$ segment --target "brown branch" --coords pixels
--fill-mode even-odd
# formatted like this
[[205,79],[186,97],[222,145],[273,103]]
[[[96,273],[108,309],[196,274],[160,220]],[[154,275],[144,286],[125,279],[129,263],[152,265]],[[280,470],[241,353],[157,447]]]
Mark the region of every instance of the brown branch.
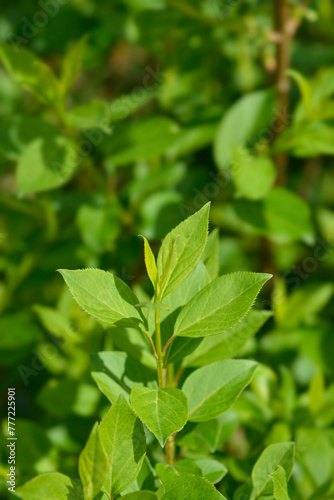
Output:
[[[276,111],[275,134],[275,138],[281,134],[288,124],[289,112],[289,92],[290,84],[286,72],[290,65],[291,39],[294,31],[291,27],[290,8],[289,10],[288,0],[274,0],[274,16],[276,39],[277,46],[276,53],[276,72],[275,77],[277,110]],[[274,158],[277,168],[277,185],[283,186],[286,184],[288,168],[288,156],[284,153],[277,153]]]

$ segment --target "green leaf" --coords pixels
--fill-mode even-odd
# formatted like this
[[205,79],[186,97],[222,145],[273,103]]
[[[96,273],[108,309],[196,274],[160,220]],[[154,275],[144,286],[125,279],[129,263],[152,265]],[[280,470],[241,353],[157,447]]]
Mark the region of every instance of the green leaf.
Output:
[[155,289],[156,288],[157,272],[157,268],[155,258],[150,246],[149,242],[147,240],[143,235],[142,237],[144,241],[144,256],[147,273],[151,281],[154,288]]
[[252,484],[253,486],[250,500],[256,500],[259,496],[273,493],[272,492],[272,487],[269,475],[275,471],[279,465],[282,466],[286,474],[288,480],[291,474],[294,462],[294,443],[290,442],[284,442],[282,443],[277,443],[270,445],[264,450],[255,464],[252,471]]
[[158,95],[157,90],[144,90],[146,91],[139,94],[137,93],[134,95],[130,94],[126,94],[112,101],[109,108],[110,118],[111,122],[117,122],[124,119],[137,111],[143,106]]
[[207,243],[203,253],[202,259],[211,278],[213,280],[217,278],[219,274],[219,231],[216,227],[209,235]]
[[162,500],[214,500],[225,499],[214,487],[211,483],[204,478],[193,475],[186,475],[170,480],[162,485],[157,492],[161,499]]
[[[210,277],[203,262],[199,261],[195,268],[180,286],[179,286],[164,299],[164,304],[169,308],[170,312],[161,311],[161,329],[163,344],[173,335],[176,318],[179,314],[182,307],[206,285],[210,282]],[[200,343],[202,339],[190,339],[181,337],[174,340],[168,352],[168,362],[175,362],[193,351]],[[152,330],[154,330],[154,325],[150,324]],[[153,318],[151,318],[151,324],[153,322]]]
[[273,486],[274,496],[276,500],[290,500],[288,493],[286,475],[285,469],[280,465],[278,465],[277,470],[269,475],[269,476],[273,483]]
[[128,494],[121,497],[122,499],[133,500],[159,500],[159,498],[157,494],[152,491],[147,491],[143,490],[141,491],[140,491]]
[[269,124],[272,119],[273,106],[273,94],[269,91],[257,91],[244,96],[231,106],[224,116],[218,129],[214,144],[214,155],[217,166],[221,170],[226,170],[232,162],[233,148],[237,145],[246,145],[247,141],[255,137],[258,132]]
[[191,374],[185,381],[183,385],[182,390],[188,399],[189,407],[189,421],[198,422],[209,420],[214,418],[220,415],[228,409],[235,401],[243,390],[250,382],[257,366],[256,362],[245,360],[223,360],[211,364],[198,369]]
[[318,122],[304,123],[287,128],[277,139],[274,144],[273,152],[288,152],[294,156],[303,158],[312,157],[316,157],[320,155],[334,155],[334,145],[333,138],[334,132],[333,127],[322,122]]
[[301,240],[308,244],[314,243],[314,230],[312,225],[310,208],[304,200],[294,193],[284,188],[277,188],[270,189],[269,193],[262,201],[250,201],[243,199],[235,201],[233,205],[216,206],[213,215],[215,222],[247,234],[253,234],[265,236],[278,243],[283,244]]
[[214,122],[204,123],[181,129],[181,132],[167,152],[168,158],[175,159],[179,157],[193,152],[202,149],[206,146],[211,144],[217,130],[218,122]]
[[117,398],[121,393],[128,400],[131,389],[136,386],[143,385],[155,388],[157,385],[155,373],[134,358],[129,358],[125,352],[102,352],[96,353],[91,356],[92,372],[92,376],[102,393],[114,404]]
[[136,479],[127,489],[122,492],[122,497],[128,494],[142,491],[143,490],[155,491],[155,475],[147,456],[146,456],[143,463],[141,470]]
[[99,128],[109,134],[109,121],[108,107],[106,102],[99,100],[93,100],[88,103],[70,109],[66,114],[66,122],[69,127],[79,130],[84,130],[96,128]]
[[321,407],[325,391],[325,382],[323,374],[319,371],[311,380],[308,392],[308,404],[311,412],[316,413]]
[[156,464],[156,471],[160,479],[164,483],[175,478],[186,474],[190,474],[199,476],[203,476],[202,470],[201,470],[200,466],[196,464],[193,460],[187,459],[179,460],[172,465],[169,465],[161,463]]
[[59,137],[61,137],[62,133],[61,129],[39,118],[34,117],[30,115],[26,116],[18,116],[13,115],[2,118],[0,125],[0,149],[2,154],[7,158],[14,161],[18,161],[27,146],[38,138],[42,138],[44,144],[52,143]]
[[247,340],[255,334],[272,315],[271,311],[251,310],[242,320],[233,327],[229,329],[223,334],[204,338],[198,348],[185,359],[183,364],[186,366],[199,367],[217,361],[235,356],[241,349]]
[[76,380],[70,379],[61,379],[52,378],[47,381],[38,394],[37,399],[38,404],[52,415],[56,415],[60,419],[72,413],[84,417],[92,416],[96,411],[97,405],[100,399],[100,394],[97,388],[93,385]]
[[302,74],[295,70],[290,69],[286,71],[286,74],[296,82],[299,88],[302,97],[303,103],[307,112],[309,111],[311,107],[312,95],[312,88],[309,82],[308,81]]
[[109,469],[109,463],[108,456],[101,440],[98,430],[98,423],[96,423],[92,430],[85,446],[79,457],[79,473],[81,481],[82,481],[85,500],[93,500],[100,491],[104,484],[107,473]]
[[82,239],[86,245],[96,253],[100,253],[106,250],[111,250],[114,246],[116,238],[118,237],[121,229],[120,214],[120,208],[115,204],[108,204],[105,206],[96,206],[82,203],[76,214],[76,223],[80,232]]
[[24,500],[39,500],[43,499],[54,500],[82,500],[83,498],[82,489],[79,481],[72,479],[65,475],[57,472],[52,472],[39,475],[16,489],[15,495]]
[[73,296],[78,303],[87,313],[92,315],[100,321],[121,326],[139,328],[139,324],[144,320],[139,310],[133,307],[140,302],[131,290],[122,280],[110,273],[98,269],[68,270],[58,270],[62,275]]
[[245,273],[233,273],[218,278],[205,287],[188,302],[182,309],[176,321],[174,335],[184,337],[204,337],[222,333],[239,322],[252,306],[257,295],[266,281],[272,277],[268,274],[244,272]]
[[43,335],[26,310],[18,313],[2,315],[0,319],[0,329],[1,333],[0,338],[0,364],[3,366],[12,366],[16,365],[20,359],[25,357],[27,352],[31,352],[33,346],[43,339]]
[[[157,260],[158,279],[159,287],[158,293],[160,297],[165,297],[181,284],[187,277],[195,267],[200,259],[206,245],[208,234],[208,223],[210,203],[207,203],[204,207],[174,228],[164,239],[159,252]],[[171,255],[171,249],[173,250]]]
[[61,75],[60,81],[61,87],[62,96],[66,96],[72,87],[80,71],[83,58],[86,46],[87,39],[87,35],[85,35],[75,43],[73,45],[66,54],[63,60]]
[[213,484],[220,482],[223,477],[229,472],[226,466],[217,460],[209,458],[197,459],[195,463],[199,466],[202,471],[205,478]]
[[21,47],[15,47],[1,42],[0,47],[0,58],[6,68],[18,83],[26,87],[35,94],[36,98],[40,101],[54,106],[59,102],[60,96],[60,90],[58,81],[50,68],[36,57],[33,53],[26,49]]
[[238,416],[232,409],[215,419],[195,424],[190,424],[188,423],[184,430],[177,436],[177,444],[191,450],[198,451],[202,454],[205,453],[213,453],[221,448],[226,441],[231,438],[239,426],[240,424]]
[[24,150],[18,160],[16,176],[20,195],[39,192],[57,188],[65,184],[74,174],[77,164],[77,155],[73,145],[69,140],[62,136],[56,136],[48,138],[37,138],[30,143]]
[[242,197],[251,200],[259,200],[265,197],[269,192],[274,183],[276,172],[275,166],[270,158],[265,156],[252,156],[245,147],[240,146],[234,149],[233,156],[233,163],[232,167],[233,173],[233,181],[236,187],[236,197]]
[[113,497],[120,493],[133,483],[140,471],[145,457],[146,444],[145,435],[142,423],[134,414],[122,394],[120,395],[100,424],[99,431],[100,436],[108,456],[110,465],[105,486],[105,488]]
[[165,388],[160,390],[156,390],[144,387],[136,387],[132,389],[130,397],[130,404],[135,412],[148,428],[156,437],[163,448],[168,437],[182,429],[187,421],[188,415],[188,404],[187,399],[180,389],[172,388]]
[[116,167],[143,160],[150,160],[161,156],[174,142],[179,133],[179,127],[177,123],[168,118],[155,116],[138,121],[119,123],[115,128],[109,138],[106,137],[103,143],[103,149],[108,158],[109,163]]
[[[298,462],[305,472],[303,476],[319,487],[327,482],[331,482],[333,471],[332,463],[333,459],[333,447],[330,436],[331,429],[313,427],[313,428],[300,427],[297,431],[296,436],[296,448],[298,451]],[[332,401],[328,404],[333,408],[333,403]],[[287,477],[289,480],[289,476],[287,473]]]

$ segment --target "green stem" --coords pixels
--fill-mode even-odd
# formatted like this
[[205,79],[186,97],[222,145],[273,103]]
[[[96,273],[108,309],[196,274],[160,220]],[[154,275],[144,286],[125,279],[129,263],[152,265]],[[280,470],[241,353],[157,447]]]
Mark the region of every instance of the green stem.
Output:
[[157,362],[158,380],[159,384],[159,388],[161,389],[165,387],[163,368],[163,357],[161,341],[160,315],[160,309],[157,309],[155,313],[155,320],[156,346]]
[[174,434],[167,439],[165,446],[166,457],[166,461],[168,465],[172,465],[174,463],[175,457],[175,449]]
[[[155,313],[155,324],[156,344],[156,348],[157,368],[158,376],[159,388],[162,389],[166,387],[164,372],[164,356],[166,351],[162,349],[161,335],[160,318],[160,309],[158,308]],[[174,435],[168,438],[165,445],[166,460],[167,464],[172,464],[175,459],[175,450]],[[167,368],[167,372],[171,377],[171,368],[173,377],[173,368],[170,364]],[[160,301],[160,297],[155,296],[155,299],[158,304]],[[174,386],[174,382],[173,380],[171,386]]]

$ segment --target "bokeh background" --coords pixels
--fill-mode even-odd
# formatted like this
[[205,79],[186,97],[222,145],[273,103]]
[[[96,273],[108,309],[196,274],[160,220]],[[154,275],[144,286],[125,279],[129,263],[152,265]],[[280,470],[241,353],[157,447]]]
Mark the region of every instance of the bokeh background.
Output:
[[[1,393],[5,417],[7,387],[16,387],[19,442],[16,453],[19,484],[41,472],[56,470],[76,477],[78,455],[95,420],[102,416],[108,404],[90,376],[90,354],[94,351],[127,348],[135,359],[145,360],[145,349],[138,338],[119,328],[105,330],[76,306],[56,269],[95,267],[113,271],[144,297],[152,291],[145,275],[140,234],[146,236],[156,250],[164,234],[211,199],[210,229],[220,231],[219,272],[250,271],[271,271],[275,276],[258,300],[258,306],[273,311],[273,315],[256,336],[248,339],[240,354],[262,363],[251,385],[230,412],[216,452],[230,470],[219,489],[231,499],[236,488],[248,479],[252,464],[267,444],[290,439],[296,441],[296,462],[291,485],[292,499],[333,499],[334,341],[333,331],[334,211],[334,6],[331,0],[278,2],[259,0],[119,0],[95,2],[91,0],[3,0],[0,17],[0,116],[0,337]],[[6,498],[7,450],[1,447],[0,492]],[[208,447],[207,430],[200,429],[202,451]],[[195,444],[184,443],[191,451]]]

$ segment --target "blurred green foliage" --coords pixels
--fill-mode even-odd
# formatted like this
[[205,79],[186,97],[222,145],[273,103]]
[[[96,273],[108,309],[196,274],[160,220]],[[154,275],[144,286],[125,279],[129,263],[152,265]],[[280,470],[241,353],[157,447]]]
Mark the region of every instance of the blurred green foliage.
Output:
[[[193,423],[193,433],[180,434],[177,444],[184,458],[203,460],[210,453],[229,470],[216,486],[228,499],[249,498],[244,486],[260,453],[270,444],[293,440],[296,444],[296,462],[288,488],[292,500],[323,500],[333,498],[334,456],[333,274],[334,270],[334,65],[333,36],[334,6],[331,0],[290,1],[291,16],[298,28],[291,44],[290,103],[284,130],[277,134],[276,125],[279,110],[273,80],[276,46],[273,34],[273,3],[259,0],[230,1],[204,0],[194,3],[184,0],[100,0],[44,0],[40,2],[4,0],[0,17],[0,172],[0,341],[1,391],[5,408],[7,387],[16,387],[19,442],[17,449],[18,485],[39,473],[56,470],[76,478],[78,456],[95,421],[106,413],[109,401],[99,392],[91,375],[90,353],[109,350],[124,351],[151,369],[155,361],[133,329],[104,328],[77,307],[55,269],[95,267],[112,271],[132,286],[140,300],[146,301],[150,283],[145,275],[140,234],[151,240],[154,251],[162,238],[180,221],[212,200],[210,227],[220,229],[205,258],[219,251],[219,272],[250,271],[274,272],[274,286],[258,299],[258,309],[273,309],[273,315],[254,338],[264,320],[256,317],[240,353],[236,345],[233,354],[254,359],[261,364],[251,384],[229,412],[209,422]],[[198,358],[184,357],[186,371],[212,360],[218,346],[207,344]],[[277,186],[277,157],[283,154],[289,162],[287,181]],[[6,498],[7,448],[1,447],[0,492]],[[271,481],[279,481],[280,468]]]

